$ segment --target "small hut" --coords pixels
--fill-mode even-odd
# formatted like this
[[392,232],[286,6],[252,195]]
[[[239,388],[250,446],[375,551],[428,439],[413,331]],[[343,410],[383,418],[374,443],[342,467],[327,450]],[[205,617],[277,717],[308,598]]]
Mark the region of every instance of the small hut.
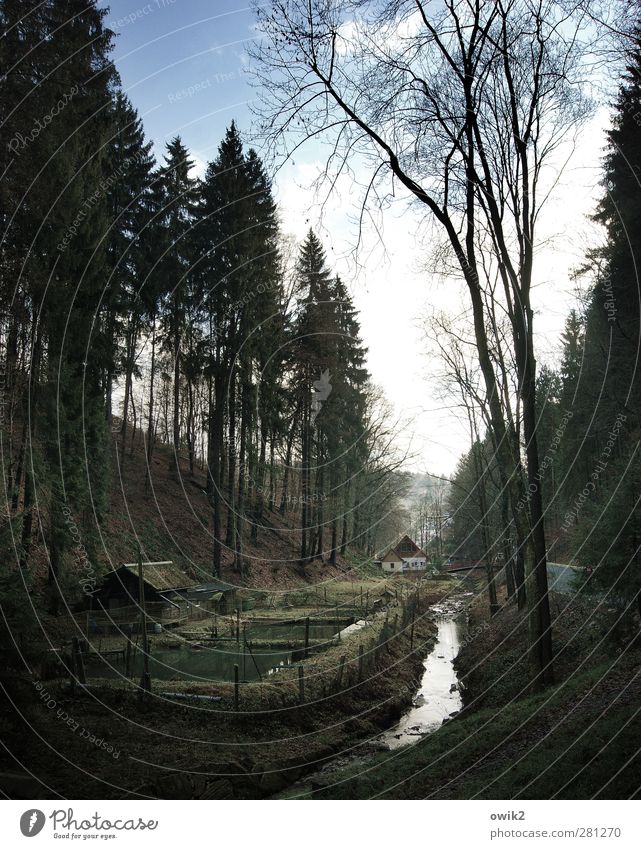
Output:
[[198,610],[205,610],[225,615],[233,613],[239,606],[236,587],[221,580],[214,580],[178,591],[178,594],[189,604],[191,617],[198,617]]
[[[201,619],[216,613],[232,613],[236,606],[236,588],[222,581],[199,582],[170,561],[142,563],[143,588],[145,603],[145,611],[150,621],[166,626],[177,625],[192,619]],[[92,598],[91,608],[88,614],[88,630],[95,633],[136,629],[140,618],[140,590],[139,567],[137,563],[129,563],[112,570],[103,579],[99,588]]]
[[[95,633],[114,630],[135,630],[140,617],[140,588],[139,567],[137,563],[127,563],[107,573],[91,599],[91,608],[88,614],[88,624]],[[142,578],[146,615],[155,623],[176,624],[187,619],[187,606],[179,594],[197,585],[197,581],[189,577],[178,567],[170,561],[142,563]]]

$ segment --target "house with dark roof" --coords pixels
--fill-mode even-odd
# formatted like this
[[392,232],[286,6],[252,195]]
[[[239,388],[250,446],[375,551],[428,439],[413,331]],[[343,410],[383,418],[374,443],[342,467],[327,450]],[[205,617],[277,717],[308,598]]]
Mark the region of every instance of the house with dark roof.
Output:
[[[189,576],[171,561],[142,563],[143,584],[146,613],[151,621],[167,625],[176,624],[192,619],[198,619],[217,613],[232,613],[237,606],[236,587],[225,582],[216,580],[201,583]],[[117,629],[128,626],[135,627],[140,617],[140,593],[139,568],[137,563],[127,563],[107,573],[92,598],[88,617],[94,624],[94,631]]]
[[[169,602],[174,596],[198,585],[198,581],[188,576],[171,561],[143,563],[143,579],[145,602],[150,603]],[[126,563],[105,575],[94,598],[106,609],[112,609],[127,605],[136,604],[140,601],[138,563]]]
[[388,572],[403,572],[425,570],[427,563],[427,555],[416,544],[409,536],[405,535],[397,544],[382,555],[379,559],[383,571]]

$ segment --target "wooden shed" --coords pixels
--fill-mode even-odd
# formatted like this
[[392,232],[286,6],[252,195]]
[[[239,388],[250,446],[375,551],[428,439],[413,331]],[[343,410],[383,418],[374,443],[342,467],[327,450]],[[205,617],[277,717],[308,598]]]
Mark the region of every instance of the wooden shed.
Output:
[[[127,563],[105,574],[99,587],[92,597],[90,609],[87,613],[87,634],[94,634],[120,632],[130,633],[137,630],[141,619],[139,570],[138,563]],[[187,619],[187,605],[178,594],[198,583],[170,561],[142,563],[145,609],[150,624],[169,625],[179,624]]]
[[[166,626],[177,625],[193,619],[203,619],[215,613],[232,613],[236,606],[236,587],[221,581],[212,581],[200,583],[170,561],[143,563],[142,570],[146,613],[150,622]],[[99,588],[92,598],[91,607],[87,614],[87,633],[136,630],[140,617],[139,564],[129,563],[114,569],[105,576]]]

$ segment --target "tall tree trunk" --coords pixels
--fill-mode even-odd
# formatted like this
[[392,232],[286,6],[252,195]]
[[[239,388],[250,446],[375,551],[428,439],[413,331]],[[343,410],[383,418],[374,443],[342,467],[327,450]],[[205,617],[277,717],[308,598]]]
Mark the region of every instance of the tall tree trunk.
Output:
[[194,406],[194,389],[192,380],[190,378],[187,385],[188,393],[187,428],[188,456],[190,474],[193,478],[194,472],[195,437]]
[[526,543],[518,540],[516,556],[514,560],[515,579],[517,595],[517,603],[519,611],[525,609],[527,602],[526,590],[525,569],[525,549]]
[[150,359],[150,382],[148,412],[147,440],[146,451],[146,466],[145,489],[148,493],[151,481],[151,465],[153,457],[155,439],[154,416],[154,407],[155,367],[156,345],[156,321],[155,314],[152,318],[151,361]]
[[64,553],[64,521],[61,508],[61,496],[60,492],[53,492],[50,504],[50,528],[48,546],[49,555],[48,560],[49,567],[48,572],[49,612],[55,616],[59,614],[59,607],[62,590],[60,586],[61,570]]
[[173,452],[170,461],[170,469],[176,477],[179,477],[180,471],[179,463],[180,451],[180,343],[177,332],[175,336],[174,355],[173,405],[173,426],[172,430]]
[[[497,451],[497,459],[506,471],[506,476],[510,483],[510,500],[513,510],[513,518],[517,533],[519,553],[525,564],[527,602],[530,608],[530,676],[534,690],[551,679],[551,631],[549,627],[549,608],[546,589],[541,598],[540,570],[535,568],[536,554],[530,524],[526,515],[515,506],[526,496],[519,458],[514,456],[512,449],[514,442],[513,436],[503,418],[498,387],[489,350],[484,318],[484,310],[477,274],[471,267],[464,257],[460,257],[472,303],[475,334],[480,367],[484,380],[486,398]],[[547,574],[545,570],[545,555],[543,553],[544,583],[547,587]],[[531,473],[529,452],[528,448],[528,477]],[[548,627],[543,626],[548,611]],[[524,436],[528,438],[524,422]],[[544,537],[542,526],[539,534]],[[550,652],[549,663],[545,658]],[[517,368],[520,359],[517,353]]]
[[119,473],[121,477],[124,477],[125,465],[127,434],[127,429],[130,401],[132,385],[132,374],[128,367],[126,370],[122,412],[121,433],[120,458],[120,466]]
[[131,406],[133,418],[132,425],[132,431],[130,443],[130,456],[133,457],[134,452],[135,442],[137,431],[137,424],[138,420],[137,409],[134,396],[132,391],[131,398]]
[[283,474],[283,482],[281,496],[280,511],[281,515],[285,515],[289,494],[289,486],[290,482],[293,445],[299,422],[302,401],[299,399],[296,406],[292,420],[292,425],[287,438],[285,464],[285,468]]
[[20,569],[22,571],[26,570],[29,562],[30,549],[32,536],[33,522],[34,486],[31,469],[28,463],[25,472],[23,518],[21,534]]
[[136,323],[133,319],[129,327],[126,343],[125,362],[125,383],[123,403],[123,411],[121,429],[120,476],[124,476],[127,437],[127,431],[129,408],[132,398],[133,375],[135,358],[135,353],[138,334]]
[[105,378],[105,417],[110,429],[113,422],[113,386],[114,378],[113,369],[110,367],[107,371]]
[[270,449],[269,472],[269,510],[273,512],[275,509],[276,491],[275,470],[275,443],[276,439],[275,428],[272,427],[270,439]]
[[236,534],[236,507],[235,502],[236,484],[236,373],[233,369],[228,382],[228,449],[227,454],[228,458],[227,467],[227,506],[228,512],[225,544],[233,550]]
[[351,482],[349,479],[345,488],[343,508],[342,526],[341,543],[340,552],[343,557],[346,553],[348,540],[348,512],[351,506]]
[[[24,418],[28,423],[27,436],[29,453],[33,456],[36,427],[38,396],[38,385],[40,369],[42,337],[39,321],[32,330],[31,361],[31,368],[24,398],[25,402]],[[24,571],[28,567],[31,544],[33,525],[33,512],[35,496],[35,485],[31,465],[28,461],[25,466],[25,477],[23,519],[21,534],[20,569]]]
[[308,540],[311,535],[311,529],[309,526],[309,511],[308,507],[309,489],[309,479],[311,458],[310,457],[310,432],[311,426],[309,420],[308,404],[304,401],[303,405],[301,429],[301,560],[304,562],[308,554],[309,549]]
[[523,425],[526,444],[527,470],[530,499],[531,536],[533,553],[533,560],[526,574],[527,591],[530,610],[531,652],[531,665],[533,672],[533,689],[553,682],[553,650],[547,574],[547,555],[544,524],[544,517],[539,469],[540,470],[536,429],[535,384],[534,363],[530,360],[525,369],[527,386],[523,399]]
[[240,440],[238,466],[238,486],[237,513],[235,535],[235,565],[238,572],[245,578],[245,571],[242,550],[242,537],[244,529],[244,514],[246,494],[248,465],[247,448],[249,421],[249,413],[247,399],[247,386],[244,379],[241,385],[241,411]]
[[[323,559],[324,533],[324,507],[323,502],[324,488],[325,466],[325,457],[323,449],[321,447],[317,461],[318,467],[316,478],[316,491],[310,495],[316,507],[317,529],[317,541],[316,556]],[[319,435],[319,445],[323,445],[322,435]]]
[[[258,474],[257,484],[255,488],[255,497],[251,535],[252,542],[257,542],[258,536],[258,527],[262,523],[264,507],[264,497],[266,474],[266,451],[268,431],[268,426],[266,421],[262,418],[260,430],[260,445],[258,463]],[[272,502],[271,483],[270,478],[270,503]],[[271,458],[273,462],[273,454]]]
[[516,589],[514,559],[514,551],[510,544],[509,528],[511,526],[509,514],[509,496],[507,491],[504,487],[501,496],[501,517],[503,529],[502,545],[505,570],[507,597],[508,602],[512,602],[516,600]]
[[221,577],[221,546],[222,524],[222,475],[221,463],[223,448],[223,439],[224,417],[223,407],[224,399],[224,383],[218,371],[214,379],[214,406],[210,413],[210,433],[208,459],[208,485],[213,516],[213,573],[215,577]]
[[487,582],[490,616],[495,616],[499,609],[497,597],[493,563],[493,548],[490,540],[489,527],[489,515],[486,488],[486,466],[474,411],[468,409],[468,416],[471,436],[473,441],[472,450],[478,502],[481,518],[481,535],[484,554]]
[[336,565],[338,537],[338,526],[337,503],[336,483],[337,475],[334,471],[330,475],[331,507],[331,514],[332,518],[331,525],[331,537],[329,561],[332,565]]
[[337,553],[338,525],[338,518],[334,516],[331,527],[331,547],[330,556],[329,560],[332,565],[336,565]]
[[10,400],[13,398],[13,394],[16,388],[16,380],[18,360],[18,334],[19,320],[14,316],[10,316],[7,334],[7,340],[5,364],[5,376],[6,390]]
[[12,483],[11,510],[15,513],[18,509],[26,451],[26,444],[28,436],[27,426],[28,416],[23,416],[22,432],[16,465],[15,473]]

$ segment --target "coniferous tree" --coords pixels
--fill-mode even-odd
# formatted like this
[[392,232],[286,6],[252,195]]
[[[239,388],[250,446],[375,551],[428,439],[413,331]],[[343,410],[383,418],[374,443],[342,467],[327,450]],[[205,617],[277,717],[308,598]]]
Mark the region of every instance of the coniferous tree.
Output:
[[[323,414],[322,406],[329,396],[331,389],[331,378],[336,363],[333,316],[335,305],[333,300],[331,270],[327,267],[325,253],[318,238],[311,229],[301,247],[297,265],[298,287],[298,312],[294,328],[294,343],[295,358],[293,384],[300,412],[301,526],[301,561],[313,557],[316,551],[318,525],[314,526],[312,517],[319,507],[318,490],[324,470],[326,451],[326,433],[324,428],[315,426]],[[315,388],[317,396],[313,405],[312,398]]]
[[180,138],[176,137],[168,143],[164,162],[158,176],[162,194],[163,206],[162,215],[163,235],[162,250],[159,260],[160,272],[164,279],[163,306],[164,344],[172,359],[173,385],[172,435],[173,453],[170,462],[171,468],[178,477],[181,446],[180,407],[185,338],[191,326],[188,320],[190,308],[198,299],[194,294],[196,276],[192,268],[195,257],[194,220],[198,198],[196,181],[190,174],[193,164],[189,157],[189,153]]
[[641,549],[641,513],[638,500],[639,466],[637,436],[640,424],[641,382],[637,355],[641,338],[641,315],[638,293],[638,270],[640,262],[641,204],[638,188],[641,171],[641,151],[638,143],[641,115],[641,32],[637,24],[629,53],[627,70],[619,92],[605,165],[605,192],[596,218],[604,225],[607,238],[604,248],[591,253],[589,259],[597,279],[587,310],[583,338],[572,315],[566,333],[563,373],[564,395],[573,399],[572,448],[565,459],[567,482],[564,493],[564,520],[562,528],[579,563],[595,570],[590,584],[611,592],[615,600],[625,600],[627,614],[634,610],[641,614],[641,583],[639,579],[639,553]]
[[141,120],[125,95],[118,90],[114,99],[113,108],[114,134],[110,144],[110,170],[118,178],[108,193],[109,208],[112,221],[106,241],[109,276],[104,289],[101,306],[106,347],[105,356],[105,386],[107,419],[111,425],[113,384],[122,374],[124,381],[121,431],[122,447],[120,470],[123,475],[128,416],[140,339],[145,330],[145,307],[141,292],[147,269],[147,260],[142,237],[149,215],[148,196],[154,162],[150,142],[146,142]]
[[[91,546],[94,519],[104,512],[109,477],[103,387],[106,358],[104,327],[99,317],[106,262],[103,240],[110,224],[107,196],[113,181],[108,161],[108,148],[113,128],[110,108],[118,79],[110,60],[111,34],[103,25],[105,13],[92,2],[82,3],[44,3],[24,18],[24,4],[3,3],[2,19],[17,51],[7,81],[11,98],[24,90],[25,110],[16,109],[8,147],[14,156],[3,205],[11,224],[5,234],[11,246],[9,261],[20,267],[19,284],[7,300],[15,318],[8,332],[8,372],[17,374],[17,340],[22,337],[23,423],[12,496],[13,509],[19,510],[22,492],[21,566],[28,565],[34,521],[34,499],[48,503],[47,523],[41,526],[47,546],[51,607],[57,610],[69,542],[68,517],[72,515],[85,532],[86,548]],[[30,456],[40,456],[40,463],[32,463]]]

